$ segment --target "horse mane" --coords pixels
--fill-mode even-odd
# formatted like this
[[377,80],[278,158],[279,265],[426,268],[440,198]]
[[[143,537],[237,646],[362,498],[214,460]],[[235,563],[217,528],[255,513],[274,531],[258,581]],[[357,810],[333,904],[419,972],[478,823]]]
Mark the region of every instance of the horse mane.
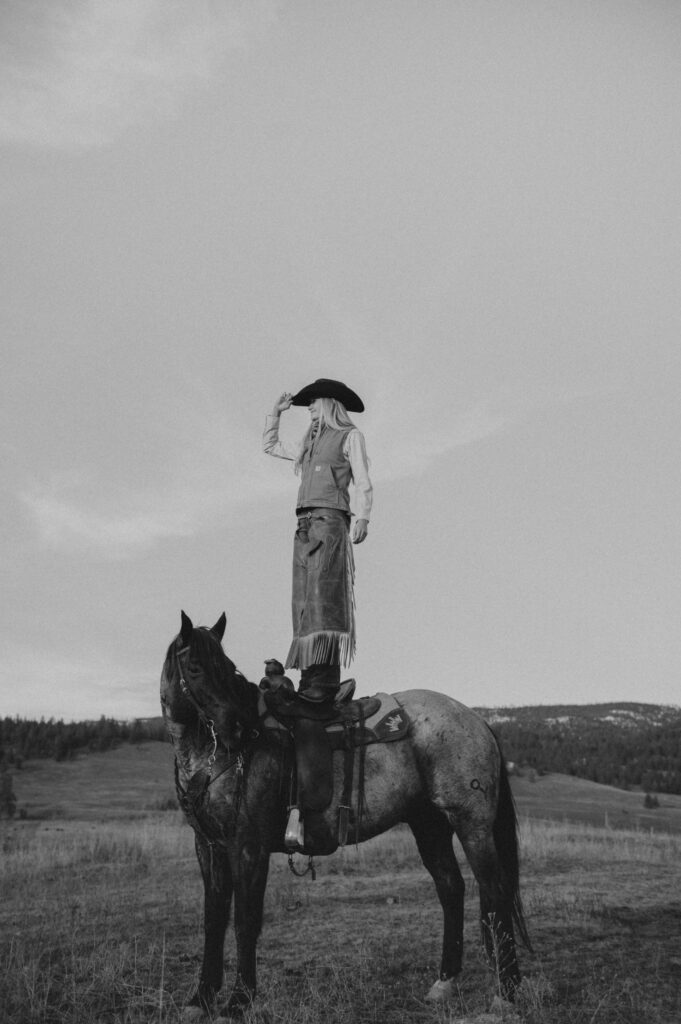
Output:
[[207,678],[213,685],[215,699],[227,701],[235,705],[238,716],[249,726],[254,725],[258,717],[258,688],[241,673],[225,652],[219,640],[208,627],[198,627],[193,630],[191,646],[196,658],[201,664]]

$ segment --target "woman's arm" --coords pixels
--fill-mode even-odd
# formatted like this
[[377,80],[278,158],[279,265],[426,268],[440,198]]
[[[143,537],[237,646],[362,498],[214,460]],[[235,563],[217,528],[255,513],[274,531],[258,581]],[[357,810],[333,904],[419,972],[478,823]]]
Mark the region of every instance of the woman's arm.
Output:
[[373,500],[373,488],[369,477],[368,460],[366,453],[364,438],[360,431],[355,429],[348,434],[345,451],[351,467],[355,491],[354,500],[356,519],[353,528],[352,537],[353,543],[360,543],[366,538]]
[[290,407],[292,395],[284,392],[275,402],[271,414],[267,416],[263,436],[263,450],[266,454],[276,457],[296,461],[301,446],[288,442],[282,442],[279,438],[279,425],[281,413]]

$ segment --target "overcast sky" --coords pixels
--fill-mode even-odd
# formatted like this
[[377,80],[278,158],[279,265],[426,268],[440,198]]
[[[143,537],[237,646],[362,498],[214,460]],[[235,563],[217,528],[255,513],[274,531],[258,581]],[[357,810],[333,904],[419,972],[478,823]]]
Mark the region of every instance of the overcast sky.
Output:
[[[258,680],[266,657],[284,658],[290,642],[290,559],[297,483],[290,464],[261,454],[263,419],[277,395],[323,376],[344,380],[362,396],[368,410],[355,420],[365,433],[376,493],[370,536],[356,551],[358,652],[352,671],[361,694],[426,685],[475,705],[607,701],[680,702],[681,626],[679,409],[681,296],[681,6],[674,0],[242,0],[6,0],[0,7],[0,179],[2,390],[0,714],[72,718],[157,715],[159,670],[184,608],[198,625],[229,615],[225,647],[247,677]],[[292,409],[281,423],[287,438],[303,434],[308,414]]]

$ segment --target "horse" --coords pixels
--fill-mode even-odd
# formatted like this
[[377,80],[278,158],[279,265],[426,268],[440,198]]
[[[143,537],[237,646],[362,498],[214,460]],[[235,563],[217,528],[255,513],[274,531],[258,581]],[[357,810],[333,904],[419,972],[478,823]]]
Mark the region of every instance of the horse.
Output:
[[[178,799],[195,834],[195,848],[204,888],[204,954],[198,984],[186,1005],[214,1012],[223,980],[224,941],[233,898],[237,959],[234,983],[223,1013],[237,1017],[251,1004],[256,992],[256,945],[261,929],[270,854],[289,851],[284,843],[295,758],[288,732],[265,728],[261,689],[243,676],[222,649],[226,620],[224,612],[213,627],[195,627],[183,611],[180,632],[167,649],[161,677],[161,705],[175,755],[175,777]],[[402,741],[365,746],[362,778],[356,778],[353,799],[364,807],[349,827],[349,840],[359,844],[405,821],[412,830],[423,864],[432,877],[442,907],[444,926],[440,972],[426,998],[441,1002],[455,995],[454,980],[463,968],[464,882],[451,842],[456,833],[479,887],[481,937],[489,964],[497,973],[503,997],[512,1002],[520,981],[514,927],[526,948],[531,949],[520,896],[517,818],[503,755],[494,733],[479,714],[443,694],[423,689],[412,689],[392,695],[408,716],[408,734]],[[344,752],[333,753],[334,792],[329,808],[315,816],[313,851],[303,845],[302,854],[330,855],[339,847],[338,821]]]

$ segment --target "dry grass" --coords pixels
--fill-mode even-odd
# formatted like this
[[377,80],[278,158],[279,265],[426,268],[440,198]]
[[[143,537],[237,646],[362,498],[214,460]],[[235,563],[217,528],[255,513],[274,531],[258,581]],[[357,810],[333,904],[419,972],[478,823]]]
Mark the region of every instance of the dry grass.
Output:
[[[0,999],[4,1024],[128,1024],[181,1021],[181,1008],[197,977],[202,939],[200,878],[193,854],[192,833],[176,812],[118,824],[85,822],[2,825],[0,940]],[[495,994],[495,981],[478,951],[474,885],[467,874],[466,966],[456,1000],[448,1008],[433,1008],[422,1001],[438,970],[441,918],[431,882],[421,866],[410,834],[401,828],[358,849],[350,848],[321,863],[317,882],[294,879],[281,856],[273,858],[259,958],[261,985],[257,1001],[245,1024],[280,1024],[438,1022],[480,1019]],[[681,838],[527,821],[523,822],[524,894],[537,955],[520,960],[526,976],[518,1007],[527,1024],[668,1024],[679,1019]],[[233,964],[233,937],[229,935],[226,959]]]
[[588,824],[621,830],[650,831],[681,834],[681,794],[660,794],[658,808],[645,808],[644,795],[641,791],[627,791],[566,775],[550,774],[534,778],[527,774],[525,776],[512,778],[514,797],[522,813],[531,817]]
[[45,760],[27,761],[21,771],[13,771],[14,787],[19,807],[30,819],[49,820],[73,819],[94,821],[142,817],[174,797],[173,772],[173,751],[170,743],[148,742],[137,745],[126,744],[105,753],[80,754],[72,761],[58,762]]
[[[32,763],[15,776],[15,791],[28,820],[0,825],[0,1003],[2,1024],[129,1024],[177,1022],[198,974],[202,941],[202,892],[191,832],[177,812],[157,813],[172,794],[172,752],[168,744],[146,744],[61,764]],[[537,954],[520,958],[525,980],[518,1006],[527,1024],[670,1024],[681,1019],[681,884],[681,797],[663,797],[661,809],[643,814],[642,796],[558,775],[512,782],[522,816],[524,901]],[[357,849],[350,848],[320,862],[317,882],[294,879],[281,856],[273,858],[263,935],[259,946],[260,992],[244,1024],[318,1024],[481,1021],[495,994],[495,981],[479,954],[475,886],[467,871],[466,961],[456,1000],[447,1008],[432,1008],[422,1000],[438,971],[442,914],[409,832],[400,828]],[[231,931],[227,943],[227,985],[233,975],[234,947]]]

